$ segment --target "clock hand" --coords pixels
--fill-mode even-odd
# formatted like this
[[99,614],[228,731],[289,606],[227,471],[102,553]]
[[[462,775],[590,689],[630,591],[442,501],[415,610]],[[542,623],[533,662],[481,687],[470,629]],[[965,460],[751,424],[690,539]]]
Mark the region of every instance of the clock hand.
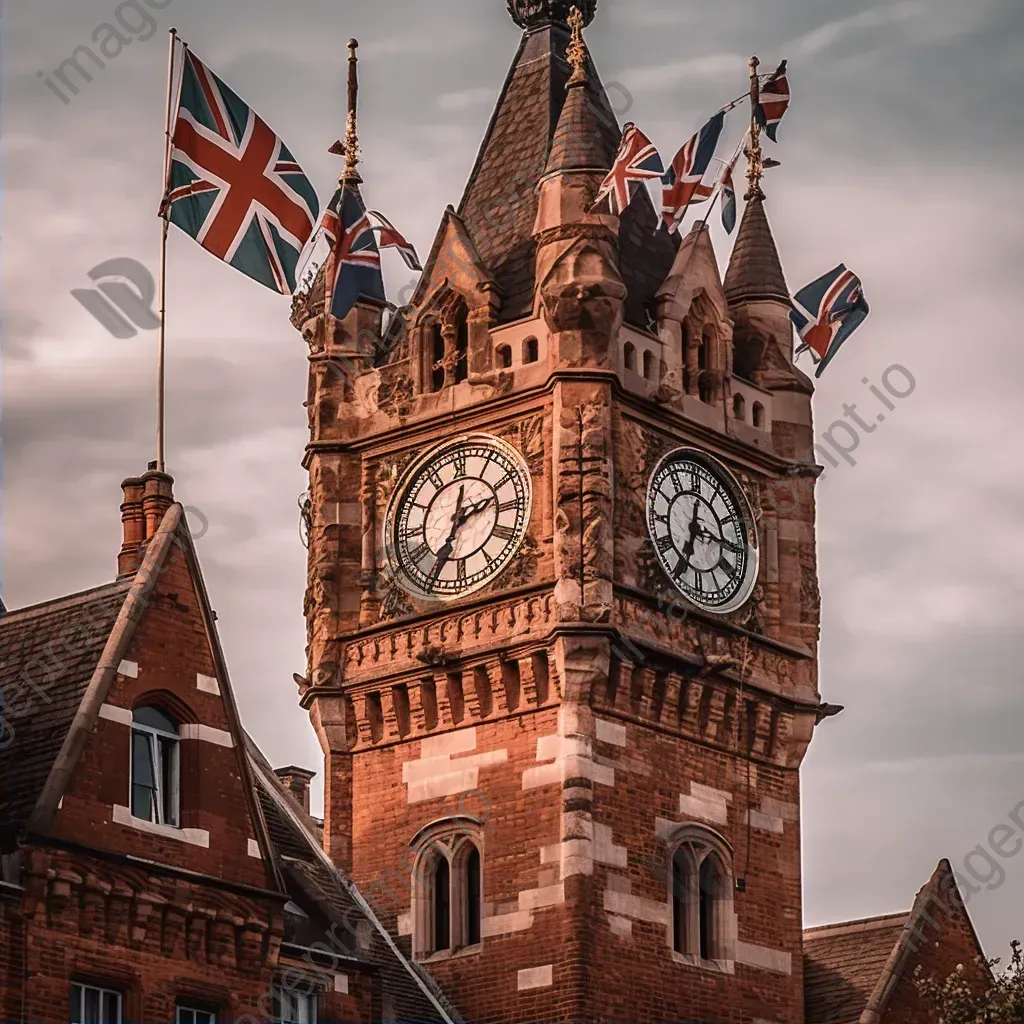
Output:
[[681,561],[676,570],[678,574],[681,565],[683,573],[689,568],[689,562],[693,555],[695,542],[702,528],[698,520],[700,507],[699,500],[695,498],[693,514],[690,522],[688,525],[689,537],[683,548]]
[[493,494],[485,499],[469,507],[460,514],[459,521],[459,525],[462,525],[475,515],[485,510],[494,499]]
[[743,548],[725,539],[724,536],[720,536],[715,534],[702,524],[700,524],[699,531],[704,539],[718,544],[736,553],[743,553]]
[[429,575],[430,579],[436,580],[451,556],[459,528],[464,520],[461,519],[461,508],[464,495],[465,485],[463,484],[460,489],[450,531],[444,543],[436,554],[436,561]]

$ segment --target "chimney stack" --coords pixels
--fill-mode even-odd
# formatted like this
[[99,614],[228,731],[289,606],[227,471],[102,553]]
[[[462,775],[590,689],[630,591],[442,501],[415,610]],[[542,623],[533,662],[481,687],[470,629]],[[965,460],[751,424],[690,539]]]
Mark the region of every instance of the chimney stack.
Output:
[[120,507],[123,530],[122,546],[118,554],[118,576],[129,575],[137,571],[141,564],[145,543],[153,537],[163,518],[173,502],[173,477],[156,470],[156,462],[151,462],[146,473],[141,478],[128,478],[122,482],[123,501]]
[[304,811],[309,815],[310,809],[310,780],[316,776],[316,772],[294,766],[273,769],[276,775],[295,798]]

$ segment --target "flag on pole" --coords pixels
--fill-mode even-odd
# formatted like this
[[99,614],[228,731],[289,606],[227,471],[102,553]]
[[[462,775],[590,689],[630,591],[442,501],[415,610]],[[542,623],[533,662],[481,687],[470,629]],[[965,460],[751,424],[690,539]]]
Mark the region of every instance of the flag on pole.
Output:
[[724,109],[717,112],[699,131],[682,146],[663,176],[662,215],[666,228],[670,231],[677,231],[687,208],[694,201],[701,201],[712,194],[713,187],[704,186],[702,182],[716,150],[724,125],[726,111]]
[[664,173],[664,168],[660,155],[652,143],[631,121],[625,125],[619,149],[610,172],[603,181],[592,209],[596,207],[607,197],[612,213],[621,215],[631,201],[633,184],[653,178],[660,178]]
[[720,179],[722,194],[722,224],[727,233],[731,234],[735,227],[737,216],[737,207],[736,192],[733,175],[736,165],[749,135],[745,132],[731,160],[723,166]]
[[275,291],[288,295],[294,291],[297,260],[315,226],[319,205],[314,188],[286,146],[267,124],[193,53],[185,47],[169,174],[163,203],[171,221],[217,257]]
[[777,142],[776,134],[778,125],[788,108],[791,98],[791,93],[786,60],[783,60],[775,72],[760,86],[759,99],[754,109],[754,117],[771,140]]
[[869,307],[864,296],[861,280],[841,264],[800,291],[791,300],[791,317],[803,342],[797,349],[796,356],[810,350],[817,365],[815,376],[819,377],[840,347],[869,314]]
[[365,212],[374,230],[379,232],[378,244],[381,249],[390,247],[398,250],[409,269],[419,272],[423,270],[416,251],[414,247],[383,214],[373,210]]
[[384,301],[385,294],[380,255],[370,219],[357,192],[342,186],[337,190],[322,219],[321,225],[332,249],[328,264],[328,286],[330,290],[330,312],[336,319],[342,319],[349,313],[360,297]]

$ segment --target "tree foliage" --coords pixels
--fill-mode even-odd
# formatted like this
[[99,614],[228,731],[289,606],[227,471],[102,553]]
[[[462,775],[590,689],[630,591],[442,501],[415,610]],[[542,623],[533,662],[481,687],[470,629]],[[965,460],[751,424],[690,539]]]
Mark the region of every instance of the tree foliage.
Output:
[[915,973],[915,982],[922,997],[932,1008],[936,1024],[1024,1024],[1024,956],[1021,942],[1015,940],[1011,945],[1011,960],[1004,971],[998,973],[993,969],[1000,963],[999,959],[987,961],[979,957],[977,962],[992,983],[982,992],[962,963],[944,980],[924,977],[919,966]]

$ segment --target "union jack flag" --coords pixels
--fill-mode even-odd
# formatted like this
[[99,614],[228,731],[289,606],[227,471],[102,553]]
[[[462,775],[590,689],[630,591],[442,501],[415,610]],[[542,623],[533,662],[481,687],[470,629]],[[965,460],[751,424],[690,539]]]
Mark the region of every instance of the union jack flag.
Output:
[[788,108],[791,98],[791,93],[786,60],[783,60],[775,72],[760,86],[758,102],[755,104],[754,115],[757,122],[773,142],[777,142],[777,127]]
[[653,144],[631,121],[625,125],[621,142],[611,170],[602,183],[592,209],[596,208],[604,199],[608,198],[612,213],[621,215],[631,201],[633,183],[660,177],[665,173],[661,158]]
[[815,376],[819,377],[840,347],[868,315],[869,310],[860,279],[841,264],[798,292],[791,300],[791,316],[802,341],[795,355],[810,351],[817,364]]
[[370,220],[375,230],[379,231],[378,243],[381,249],[391,247],[398,250],[409,269],[419,272],[423,270],[416,251],[414,247],[383,214],[376,211],[367,211],[367,216]]
[[380,254],[374,235],[373,226],[357,191],[344,187],[337,190],[322,218],[321,227],[332,248],[327,273],[331,295],[330,312],[336,319],[344,319],[361,297],[384,301],[385,294]]
[[187,48],[184,52],[179,103],[173,135],[170,171],[161,212],[169,211],[169,219],[213,254],[271,289],[287,295],[294,292],[296,267],[300,253],[313,230],[320,207],[314,188],[284,143],[250,107]]
[[712,194],[713,186],[703,185],[703,179],[714,156],[724,126],[726,110],[720,110],[691,138],[686,142],[676,155],[671,165],[662,178],[663,188],[662,217],[668,231],[678,230],[689,203],[702,201]]
[[731,234],[735,227],[737,214],[736,192],[733,175],[737,163],[748,137],[748,133],[744,133],[731,160],[723,167],[720,180],[722,195],[722,224],[727,233]]

